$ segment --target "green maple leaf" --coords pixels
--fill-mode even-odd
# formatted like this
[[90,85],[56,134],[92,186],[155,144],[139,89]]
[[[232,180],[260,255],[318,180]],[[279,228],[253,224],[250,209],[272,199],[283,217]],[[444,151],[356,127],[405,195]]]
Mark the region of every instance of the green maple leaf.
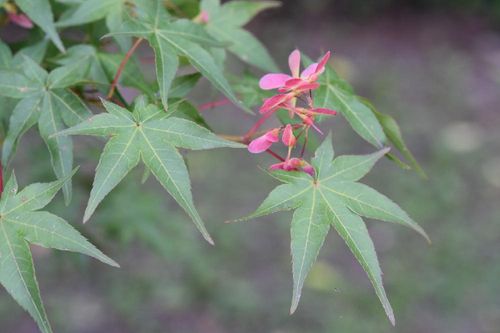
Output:
[[142,160],[146,166],[156,178],[193,220],[195,224],[207,241],[213,243],[193,203],[189,175],[183,158],[175,147],[197,150],[224,147],[241,148],[246,146],[240,144],[224,140],[202,127],[188,120],[168,116],[166,112],[153,105],[146,106],[145,103],[139,102],[132,113],[114,104],[103,101],[104,106],[108,112],[97,115],[74,127],[68,129],[60,133],[59,137],[67,135],[81,135],[112,136],[105,147],[96,170],[96,174],[88,203],[85,212],[84,221],[88,220],[98,205],[111,190]]
[[20,138],[29,128],[38,123],[38,129],[50,152],[52,166],[56,175],[59,179],[66,178],[67,180],[63,187],[64,196],[67,204],[71,199],[71,179],[67,177],[73,168],[73,161],[72,142],[70,138],[60,137],[50,137],[68,126],[73,126],[88,118],[91,113],[81,99],[68,88],[82,81],[86,74],[88,67],[86,61],[78,61],[66,66],[59,67],[48,73],[29,57],[23,56],[21,69],[9,70],[11,69],[0,70],[0,95],[13,98],[20,99],[13,111],[9,121],[9,129],[3,145],[2,156],[2,162],[6,165],[12,157]]
[[387,139],[381,126],[374,114],[355,94],[351,86],[345,81],[340,78],[331,66],[326,66],[325,71],[321,76],[319,80],[320,86],[315,92],[314,97],[315,106],[329,108],[339,111],[347,120],[353,129],[364,139],[373,145],[378,148],[382,148]]
[[41,298],[29,244],[36,244],[44,247],[80,253],[91,256],[107,264],[118,267],[117,263],[105,255],[89,242],[75,229],[63,219],[46,211],[39,211],[49,203],[64,184],[64,179],[49,183],[38,183],[30,185],[18,192],[18,185],[14,174],[12,174],[4,190],[0,200],[0,282],[8,292],[34,319],[42,332],[48,333],[52,332]]
[[[56,24],[57,27],[68,27],[81,25],[105,19],[106,26],[109,31],[112,32],[118,31],[123,22],[124,17],[126,16],[127,8],[131,6],[132,2],[125,0],[73,0],[67,3],[71,5],[68,10],[63,13]],[[125,50],[131,47],[130,39],[116,36],[116,40],[122,49]]]
[[169,92],[179,66],[179,57],[184,57],[205,77],[234,103],[243,107],[234,94],[221,69],[217,64],[210,52],[205,49],[211,47],[220,47],[225,45],[208,34],[203,27],[186,19],[178,19],[172,16],[166,11],[162,0],[141,0],[136,2],[134,17],[129,16],[122,26],[119,32],[111,33],[107,36],[124,35],[146,38],[155,52],[156,73],[163,105],[167,109]]
[[[40,63],[44,57],[47,49],[48,43],[48,39],[44,39],[21,49],[14,55],[8,45],[1,41],[0,42],[0,70],[6,70],[11,71],[14,69],[21,70],[25,55],[31,58],[36,62]],[[6,138],[7,127],[11,112],[14,108],[18,101],[15,99],[3,96],[0,96],[0,105],[2,105],[3,112],[0,115],[0,130],[2,138]]]
[[285,183],[275,188],[254,213],[244,219],[254,218],[285,210],[294,210],[291,226],[291,246],[293,270],[293,292],[291,314],[296,310],[307,274],[315,261],[329,230],[332,226],[344,240],[367,274],[390,321],[394,324],[394,315],[382,283],[382,274],[373,244],[361,216],[405,225],[415,230],[428,240],[428,237],[421,227],[408,216],[397,204],[373,189],[357,181],[370,171],[377,160],[388,152],[388,147],[370,155],[339,156],[335,160],[330,135],[319,147],[312,161],[315,171],[315,178],[303,172],[272,172],[273,176]]
[[[68,49],[66,53],[60,57],[56,59],[57,64],[62,65],[69,65],[76,62],[87,62],[89,67],[88,78],[91,82],[101,87],[103,92],[109,91],[109,84],[112,82],[121,62],[125,55],[118,53],[107,53],[98,51],[95,47],[88,45],[77,45]],[[122,71],[120,78],[119,83],[125,86],[135,88],[146,94],[152,98],[157,90],[156,86],[149,83],[145,80],[140,67],[135,61],[129,61]]]
[[54,18],[51,6],[49,0],[38,0],[34,1],[30,0],[15,0],[15,2],[20,9],[28,15],[30,19],[42,29],[52,41],[61,52],[64,52],[65,48],[56,30],[54,22]]
[[97,21],[106,18],[114,13],[121,13],[121,11],[125,9],[126,4],[125,0],[79,0],[67,2],[72,5],[68,10],[61,15],[56,25],[60,27],[65,27],[81,25]]
[[0,69],[18,69],[22,68],[24,61],[24,57],[27,56],[37,63],[41,63],[46,53],[48,45],[48,40],[43,39],[19,50],[14,56],[11,50],[8,45],[1,41],[0,42]]
[[[394,119],[388,115],[378,111],[365,99],[356,95],[352,87],[344,80],[338,76],[334,69],[330,66],[326,66],[325,71],[319,80],[320,86],[315,92],[315,106],[327,108],[339,111],[344,116],[351,126],[362,138],[376,147],[381,148],[390,142],[404,157],[418,174],[425,178],[425,173],[418,163],[415,158],[406,145],[402,137],[399,127]],[[388,154],[388,157],[396,162],[404,168],[411,168],[393,154]],[[310,60],[306,58],[306,63],[310,63]]]
[[249,32],[241,28],[256,15],[263,10],[280,6],[280,3],[276,1],[261,1],[257,2],[245,1],[230,1],[221,6],[220,0],[203,0],[200,5],[202,10],[208,12],[208,21],[206,24],[207,31],[218,40],[229,43],[228,49],[242,60],[259,68],[266,71],[275,72],[279,71],[276,64],[262,43]]

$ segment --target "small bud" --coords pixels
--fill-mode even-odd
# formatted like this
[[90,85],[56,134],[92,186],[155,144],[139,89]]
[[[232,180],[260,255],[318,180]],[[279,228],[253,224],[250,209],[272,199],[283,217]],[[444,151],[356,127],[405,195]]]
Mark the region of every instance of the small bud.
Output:
[[302,169],[303,171],[307,173],[313,177],[314,177],[315,171],[313,167],[310,165],[309,164],[305,165]]
[[200,24],[207,24],[209,21],[209,17],[210,19],[208,12],[204,10],[202,10],[197,16],[193,18],[193,22]]

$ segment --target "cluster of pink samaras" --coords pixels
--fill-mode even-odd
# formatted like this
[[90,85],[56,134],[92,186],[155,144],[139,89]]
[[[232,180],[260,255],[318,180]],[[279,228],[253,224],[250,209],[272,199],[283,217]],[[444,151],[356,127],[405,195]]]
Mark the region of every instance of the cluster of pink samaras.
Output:
[[[317,115],[335,115],[336,111],[323,108],[315,108],[312,91],[316,89],[321,85],[316,81],[324,71],[330,56],[330,52],[326,53],[318,63],[312,63],[300,73],[301,56],[299,50],[293,50],[288,59],[291,75],[280,73],[272,73],[264,75],[259,82],[260,88],[266,90],[277,89],[278,94],[266,99],[259,110],[265,120],[281,108],[288,111],[290,118],[297,116],[301,123],[274,128],[249,143],[248,150],[252,153],[260,153],[268,150],[273,144],[278,142],[281,133],[281,142],[288,147],[288,153],[284,161],[270,166],[271,170],[297,171],[301,170],[313,175],[314,169],[302,157],[304,150],[302,150],[300,157],[291,157],[292,150],[296,146],[298,137],[302,135],[307,139],[308,131],[311,127],[322,134],[321,130],[317,127],[314,121]],[[294,131],[298,133],[296,138]],[[302,102],[300,107],[298,101]]]

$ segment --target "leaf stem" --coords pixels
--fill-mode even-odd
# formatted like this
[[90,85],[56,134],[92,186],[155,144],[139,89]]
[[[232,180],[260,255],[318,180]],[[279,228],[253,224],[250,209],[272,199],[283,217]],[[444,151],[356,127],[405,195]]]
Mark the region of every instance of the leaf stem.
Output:
[[305,135],[303,145],[301,151],[300,157],[303,158],[308,141],[308,128],[306,128],[305,131]]
[[[245,138],[241,136],[230,135],[218,134],[218,136],[227,140],[236,142],[248,145],[248,142],[245,142]],[[280,161],[283,162],[285,161],[285,158],[284,158],[270,149],[267,149],[266,152]]]
[[281,157],[281,156],[270,149],[267,149],[266,152],[267,153],[274,157],[282,162],[286,161],[285,160],[285,158]]
[[218,101],[209,102],[199,105],[198,109],[200,112],[217,107],[226,105],[230,103],[231,102],[227,99],[223,99]]
[[249,143],[249,142],[251,138],[255,133],[262,125],[273,113],[274,112],[269,112],[265,114],[251,127],[243,137],[243,143]]
[[128,51],[125,56],[122,60],[116,73],[111,85],[107,98],[109,100],[111,99],[113,95],[119,79],[123,71],[125,66],[137,48],[144,39],[143,37],[139,37]]

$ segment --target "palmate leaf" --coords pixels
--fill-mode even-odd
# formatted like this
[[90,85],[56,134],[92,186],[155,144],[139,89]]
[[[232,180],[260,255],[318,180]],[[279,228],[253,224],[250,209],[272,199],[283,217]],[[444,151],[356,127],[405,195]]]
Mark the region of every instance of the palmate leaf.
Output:
[[218,40],[229,43],[228,49],[242,60],[259,68],[266,71],[275,72],[279,71],[276,64],[262,43],[249,32],[241,28],[244,25],[260,12],[267,9],[279,6],[281,4],[276,1],[261,1],[257,2],[245,1],[231,1],[221,6],[220,0],[203,0],[200,5],[201,9],[205,11],[208,15],[208,21],[206,24],[206,28],[209,33]]
[[387,139],[380,124],[375,116],[372,112],[354,93],[351,87],[344,81],[340,78],[330,66],[326,66],[325,70],[320,79],[321,86],[315,92],[315,106],[329,108],[339,111],[344,116],[355,131],[364,139],[373,145],[378,148],[382,148]]
[[[120,27],[128,7],[133,2],[122,0],[78,0],[76,1],[71,1],[71,5],[61,16],[56,24],[57,27],[68,27],[81,25],[105,19],[107,29],[111,32],[117,31]],[[117,35],[116,40],[123,52],[131,46],[130,38],[125,38]]]
[[105,255],[87,240],[75,229],[63,219],[46,211],[38,211],[49,203],[64,184],[65,179],[49,183],[38,183],[30,185],[18,192],[16,179],[13,173],[7,183],[0,200],[0,282],[8,292],[34,319],[43,333],[48,333],[52,332],[41,298],[29,245],[34,244],[48,248],[76,252],[91,256],[109,265],[119,267],[117,263]]
[[[426,177],[425,173],[412,154],[406,145],[396,122],[392,117],[376,110],[373,105],[363,98],[356,95],[352,87],[344,80],[338,76],[334,69],[330,66],[326,66],[324,74],[320,77],[319,81],[321,85],[315,92],[315,106],[333,109],[338,111],[344,116],[351,126],[362,138],[376,147],[380,148],[390,143],[397,149],[416,172],[423,177]],[[401,161],[393,154],[388,154],[389,158],[395,161],[398,165],[409,168],[405,163]],[[306,57],[306,63],[311,62]]]
[[121,10],[122,6],[125,6],[125,0],[81,0],[79,1],[73,1],[74,5],[61,15],[61,17],[56,24],[59,27],[65,27],[81,25],[89,23],[103,19],[113,12]]
[[221,139],[206,129],[190,121],[174,117],[168,117],[166,112],[153,105],[146,106],[145,103],[137,103],[133,113],[114,104],[103,101],[104,106],[108,112],[94,116],[76,126],[60,132],[56,137],[63,137],[67,135],[80,135],[111,136],[100,158],[90,196],[85,212],[84,221],[89,219],[99,204],[110,191],[142,160],[146,166],[156,178],[193,220],[197,227],[208,242],[213,243],[193,203],[189,175],[183,159],[176,147],[196,150],[222,147],[241,148],[246,146]]
[[180,56],[187,58],[190,63],[219,90],[228,97],[231,101],[249,111],[243,107],[234,94],[221,69],[217,64],[212,55],[207,49],[211,47],[220,47],[225,45],[209,35],[202,26],[185,19],[176,19],[166,12],[163,0],[137,0],[135,17],[130,16],[124,23],[120,31],[108,35],[125,35],[146,38],[155,52],[156,74],[164,108],[168,107],[169,90],[178,68]]
[[25,47],[20,49],[14,56],[8,45],[1,41],[0,42],[0,69],[8,69],[12,70],[21,68],[24,61],[24,57],[30,57],[34,61],[39,64],[43,59],[46,53],[48,45],[48,39],[44,39],[33,43]]
[[397,204],[373,189],[357,181],[369,172],[377,160],[388,152],[387,148],[369,155],[339,156],[335,160],[330,135],[318,148],[312,161],[315,171],[315,178],[303,172],[272,172],[274,177],[285,183],[275,188],[254,213],[243,219],[245,220],[270,214],[278,211],[294,209],[291,227],[291,246],[293,270],[293,292],[291,314],[296,310],[306,277],[317,256],[331,225],[336,230],[346,243],[367,274],[384,309],[391,323],[395,322],[392,308],[387,298],[382,282],[382,275],[373,244],[361,216],[404,225],[413,229],[429,240],[424,230],[405,213]]
[[63,187],[66,204],[70,202],[72,190],[71,180],[68,176],[73,168],[73,161],[72,142],[70,138],[51,136],[67,127],[76,125],[89,117],[91,113],[83,102],[68,87],[80,82],[85,78],[89,63],[83,60],[59,67],[48,73],[29,57],[23,55],[23,61],[21,67],[23,72],[7,70],[0,70],[0,95],[13,98],[20,99],[14,109],[10,118],[8,131],[2,149],[2,161],[4,165],[8,164],[22,135],[30,128],[38,123],[39,132],[49,150],[53,169],[59,179],[67,179]]
[[15,2],[23,12],[25,12],[33,22],[37,24],[47,35],[53,42],[60,51],[64,52],[65,48],[58,34],[54,23],[54,19],[51,6],[49,0],[39,0],[35,1],[29,0],[15,0]]

